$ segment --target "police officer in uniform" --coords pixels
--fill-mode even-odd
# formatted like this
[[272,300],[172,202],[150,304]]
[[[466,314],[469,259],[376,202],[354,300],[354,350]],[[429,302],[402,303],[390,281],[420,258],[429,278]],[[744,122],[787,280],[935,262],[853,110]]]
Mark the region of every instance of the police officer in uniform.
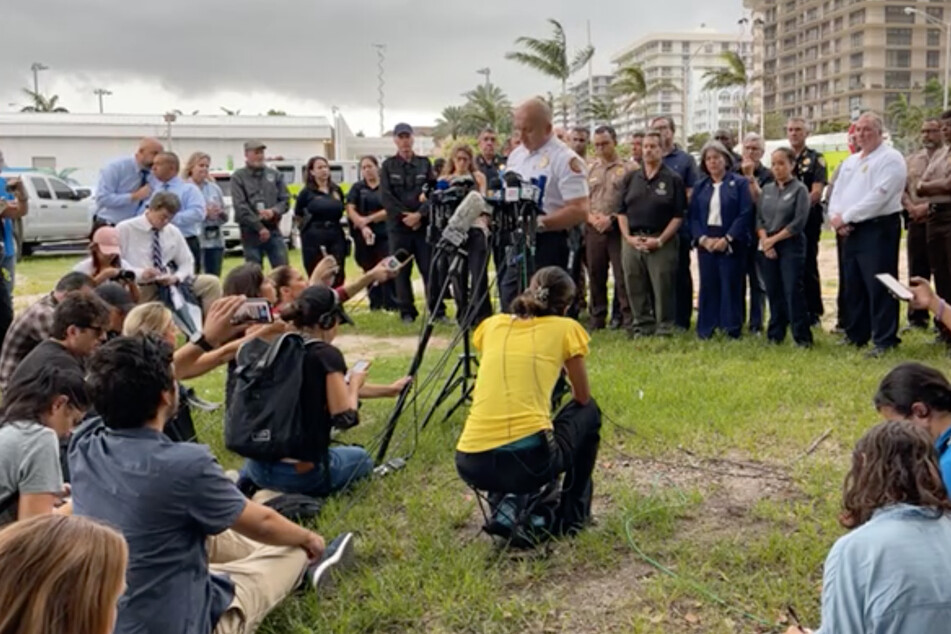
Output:
[[[431,313],[444,319],[445,309],[444,305],[437,310],[435,304],[440,288],[435,279],[430,279],[432,251],[426,240],[425,230],[428,220],[428,209],[423,192],[424,186],[436,180],[436,175],[428,159],[415,154],[413,148],[413,128],[408,123],[398,123],[394,129],[394,141],[397,148],[397,154],[385,160],[380,171],[381,190],[384,207],[386,211],[391,254],[402,249],[413,255],[424,282],[427,304]],[[402,321],[412,323],[418,315],[411,280],[411,265],[406,265],[396,279],[397,302]]]
[[827,166],[821,153],[807,147],[805,143],[809,131],[806,122],[801,118],[795,117],[787,121],[787,138],[796,157],[792,174],[806,186],[810,194],[810,213],[804,232],[806,240],[806,256],[804,276],[804,287],[807,309],[810,325],[817,325],[824,312],[818,266],[818,250],[823,221],[823,209],[821,203],[823,190],[828,182]]
[[[479,152],[474,159],[474,165],[485,177],[488,190],[496,190],[501,188],[500,175],[501,171],[505,169],[505,157],[496,153],[497,137],[496,132],[490,127],[485,127],[478,137]],[[496,275],[496,281],[500,295],[505,266],[505,248],[500,242],[492,245],[492,254],[495,265]]]
[[[507,170],[518,173],[524,181],[544,175],[547,180],[537,228],[535,260],[535,270],[548,266],[558,266],[567,270],[570,258],[568,231],[584,223],[588,216],[590,204],[586,170],[583,160],[554,135],[551,110],[543,100],[535,98],[522,103],[514,112],[514,128],[520,133],[521,143],[508,157]],[[506,312],[519,290],[519,269],[510,259],[502,285],[502,307]]]

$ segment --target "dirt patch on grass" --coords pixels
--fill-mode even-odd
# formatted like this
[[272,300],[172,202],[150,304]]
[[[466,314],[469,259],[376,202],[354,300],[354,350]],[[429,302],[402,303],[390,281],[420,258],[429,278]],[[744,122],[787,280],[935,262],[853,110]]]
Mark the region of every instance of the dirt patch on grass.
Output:
[[[340,349],[346,357],[353,359],[360,357],[374,358],[384,356],[410,356],[415,353],[418,345],[418,338],[409,336],[385,337],[366,335],[342,334],[334,339],[334,345]],[[435,349],[445,349],[449,344],[449,338],[434,336],[429,341],[428,348]]]

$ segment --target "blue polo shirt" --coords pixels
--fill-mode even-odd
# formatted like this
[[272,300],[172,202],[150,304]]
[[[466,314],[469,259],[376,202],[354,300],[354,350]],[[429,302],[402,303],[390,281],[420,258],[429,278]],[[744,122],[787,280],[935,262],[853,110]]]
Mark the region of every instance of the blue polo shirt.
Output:
[[951,451],[948,451],[951,440],[951,427],[939,436],[935,442],[935,446],[939,459],[939,464],[943,481],[947,489],[951,489]]
[[126,591],[119,602],[115,634],[210,634],[234,598],[234,584],[226,577],[209,573],[206,539],[233,526],[248,502],[225,474],[206,445],[173,442],[161,432],[145,428],[111,431],[96,417],[75,431],[68,452],[74,513],[100,520],[120,530],[129,545]]
[[[697,163],[692,156],[675,145],[674,148],[666,155],[662,159],[663,164],[680,176],[686,188],[692,189],[698,179]],[[686,236],[688,241],[690,233],[689,222],[683,222],[678,231],[682,237]]]

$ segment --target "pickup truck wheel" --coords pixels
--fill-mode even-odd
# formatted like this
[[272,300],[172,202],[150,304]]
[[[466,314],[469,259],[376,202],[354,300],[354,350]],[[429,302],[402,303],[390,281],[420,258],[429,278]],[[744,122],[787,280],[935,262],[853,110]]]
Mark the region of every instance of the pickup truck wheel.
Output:
[[27,257],[32,255],[34,251],[36,245],[32,243],[23,243],[21,246],[21,252],[24,257]]

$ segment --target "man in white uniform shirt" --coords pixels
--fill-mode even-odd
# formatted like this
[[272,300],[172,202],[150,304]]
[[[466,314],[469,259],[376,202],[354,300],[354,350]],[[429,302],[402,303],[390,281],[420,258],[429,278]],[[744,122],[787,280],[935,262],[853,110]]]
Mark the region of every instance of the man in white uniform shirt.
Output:
[[857,139],[862,151],[847,158],[841,165],[829,205],[830,223],[840,236],[844,236],[843,275],[846,302],[849,307],[845,329],[847,343],[861,347],[872,341],[874,348],[867,354],[877,357],[900,342],[897,336],[899,315],[898,302],[874,276],[885,272],[897,277],[901,227],[900,212],[902,208],[901,197],[906,183],[907,169],[904,159],[898,151],[883,144],[883,126],[881,118],[875,113],[867,112],[860,117],[855,128]]
[[170,288],[181,285],[187,285],[200,302],[206,314],[212,302],[221,297],[221,286],[216,277],[207,275],[194,275],[194,259],[186,241],[179,229],[170,223],[181,207],[177,195],[167,192],[159,192],[152,197],[144,214],[121,222],[116,226],[122,259],[126,261],[135,275],[140,288],[141,301],[145,302],[159,300],[161,288]]
[[[544,175],[547,179],[541,207],[542,214],[539,218],[535,257],[535,270],[550,266],[558,266],[567,270],[569,262],[568,230],[584,223],[588,217],[589,205],[587,175],[584,161],[553,134],[552,111],[542,99],[530,99],[519,106],[514,112],[514,131],[520,133],[521,144],[508,156],[506,170],[519,174],[525,182]],[[502,308],[507,311],[512,301],[518,293],[519,267],[510,262],[501,285]]]

